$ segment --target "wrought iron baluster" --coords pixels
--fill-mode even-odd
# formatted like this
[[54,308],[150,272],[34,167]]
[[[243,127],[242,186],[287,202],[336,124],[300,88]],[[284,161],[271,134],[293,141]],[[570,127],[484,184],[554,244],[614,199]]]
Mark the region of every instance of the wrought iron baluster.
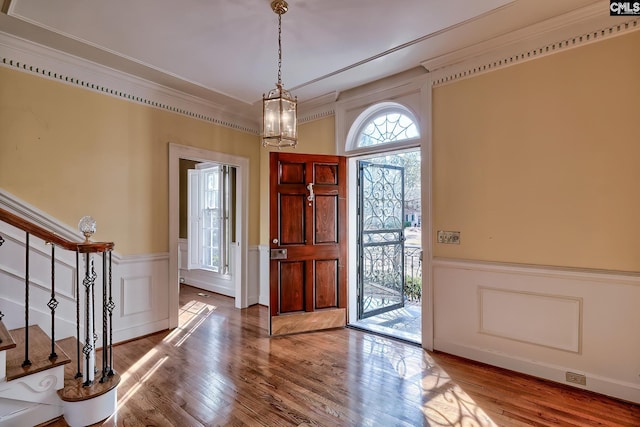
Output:
[[76,289],[75,293],[76,301],[76,341],[77,363],[77,371],[75,375],[76,379],[82,377],[81,367],[80,344],[80,285],[79,256],[79,252],[76,248]]
[[30,235],[27,231],[26,236],[25,245],[26,249],[25,264],[25,358],[22,364],[22,367],[26,367],[31,365],[32,363],[29,359],[29,285],[30,281],[29,276],[29,254],[30,250],[29,245]]
[[108,357],[107,346],[107,281],[107,253],[103,252],[102,256],[103,262],[102,287],[102,335],[103,339],[102,352],[102,374],[100,380],[101,384],[102,383],[108,380],[107,373],[107,361]]
[[113,251],[109,250],[109,271],[108,288],[109,298],[107,307],[109,312],[109,370],[108,375],[112,377],[115,373],[113,369],[113,323],[112,321],[113,311],[115,307],[112,296],[112,252]]
[[85,376],[85,381],[82,386],[89,386],[93,384],[93,374],[91,364],[91,354],[93,350],[92,342],[93,338],[90,330],[91,324],[91,294],[95,280],[95,272],[93,268],[93,264],[90,258],[90,254],[88,252],[85,256],[86,269],[85,267],[85,277],[82,284],[85,286],[85,298],[86,302],[85,307],[85,326],[86,330],[85,337],[85,344],[83,348],[83,352],[85,356],[86,367]]
[[[92,328],[93,333],[92,340],[93,338],[92,347],[94,351],[94,357],[95,355],[96,344],[98,337],[96,332],[95,313],[95,307],[96,309],[95,300],[95,283],[96,275],[93,262],[92,263],[92,272],[93,282],[91,288],[91,306]],[[98,372],[98,368],[95,364],[95,358],[93,367],[94,371],[94,376]]]
[[52,250],[51,251],[51,297],[47,305],[51,311],[51,352],[48,360],[53,360],[57,358],[57,355],[55,351],[55,310],[58,306],[58,302],[55,297],[55,245],[51,243]]

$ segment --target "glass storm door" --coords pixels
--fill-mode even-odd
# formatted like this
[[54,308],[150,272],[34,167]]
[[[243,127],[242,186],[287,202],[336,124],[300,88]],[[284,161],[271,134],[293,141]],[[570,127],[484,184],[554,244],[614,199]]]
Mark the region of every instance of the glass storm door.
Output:
[[404,167],[377,164],[359,161],[358,197],[359,236],[358,241],[358,318],[362,319],[387,312],[404,306],[404,237],[403,233],[404,203]]

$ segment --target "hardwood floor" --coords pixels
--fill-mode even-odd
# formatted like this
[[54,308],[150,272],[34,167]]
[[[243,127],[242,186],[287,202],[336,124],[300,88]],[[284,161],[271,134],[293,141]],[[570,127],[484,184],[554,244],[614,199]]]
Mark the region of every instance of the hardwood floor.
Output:
[[[115,348],[116,368],[122,377],[118,392],[119,406],[117,414],[101,425],[109,426],[430,426],[640,426],[640,406],[620,401],[440,353],[428,353],[415,346],[350,329],[342,329],[273,338],[267,336],[268,311],[265,307],[254,306],[244,310],[234,309],[232,299],[184,286],[181,291],[180,328],[120,345]],[[62,420],[51,426],[67,426]]]

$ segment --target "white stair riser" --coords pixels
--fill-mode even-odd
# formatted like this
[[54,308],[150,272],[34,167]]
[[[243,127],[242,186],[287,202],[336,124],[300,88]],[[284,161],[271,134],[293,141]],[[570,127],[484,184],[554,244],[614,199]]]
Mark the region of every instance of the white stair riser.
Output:
[[116,412],[117,406],[117,387],[110,391],[93,399],[89,400],[74,402],[64,402],[64,413],[65,421],[72,427],[80,427],[94,424],[107,418]]
[[12,409],[11,412],[4,415],[0,415],[0,427],[16,427],[35,426],[59,417],[63,415],[63,405],[51,405],[34,403],[18,402],[11,402],[8,400],[0,399],[0,408]]
[[54,405],[61,405],[57,390],[64,388],[64,366],[58,366],[50,369],[23,377],[7,382],[0,383],[0,398],[4,398],[36,403],[44,403]]

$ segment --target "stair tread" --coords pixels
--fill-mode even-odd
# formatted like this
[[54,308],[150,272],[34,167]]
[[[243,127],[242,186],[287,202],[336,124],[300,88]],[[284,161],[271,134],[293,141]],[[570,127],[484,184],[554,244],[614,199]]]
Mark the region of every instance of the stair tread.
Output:
[[[83,378],[74,378],[77,371],[77,356],[76,339],[72,337],[58,341],[57,344],[72,358],[72,363],[65,366],[64,383],[64,388],[58,391],[59,397],[64,401],[81,401],[96,397],[105,393],[116,387],[120,381],[120,375],[114,372],[114,375],[107,377],[107,381],[100,383],[101,372],[96,373],[94,382],[91,386],[83,387]],[[95,365],[100,369],[102,361],[102,352],[100,348],[95,352]]]
[[64,388],[58,391],[59,397],[64,401],[68,401],[72,402],[77,401],[81,401],[96,397],[108,392],[116,387],[119,383],[121,378],[120,375],[114,372],[112,376],[107,376],[105,382],[100,383],[100,373],[96,374],[95,381],[91,386],[85,387],[83,384],[83,378],[77,378],[79,379],[65,377]]
[[35,324],[29,327],[29,358],[32,363],[29,367],[21,367],[25,357],[24,351],[25,333],[25,327],[8,331],[15,340],[16,346],[7,352],[7,367],[6,371],[7,381],[12,380],[58,366],[68,364],[71,360],[67,354],[56,344],[55,349],[57,356],[54,360],[48,360],[51,353],[51,340],[41,328]]
[[0,351],[8,350],[17,346],[12,336],[6,328],[3,322],[0,320]]

